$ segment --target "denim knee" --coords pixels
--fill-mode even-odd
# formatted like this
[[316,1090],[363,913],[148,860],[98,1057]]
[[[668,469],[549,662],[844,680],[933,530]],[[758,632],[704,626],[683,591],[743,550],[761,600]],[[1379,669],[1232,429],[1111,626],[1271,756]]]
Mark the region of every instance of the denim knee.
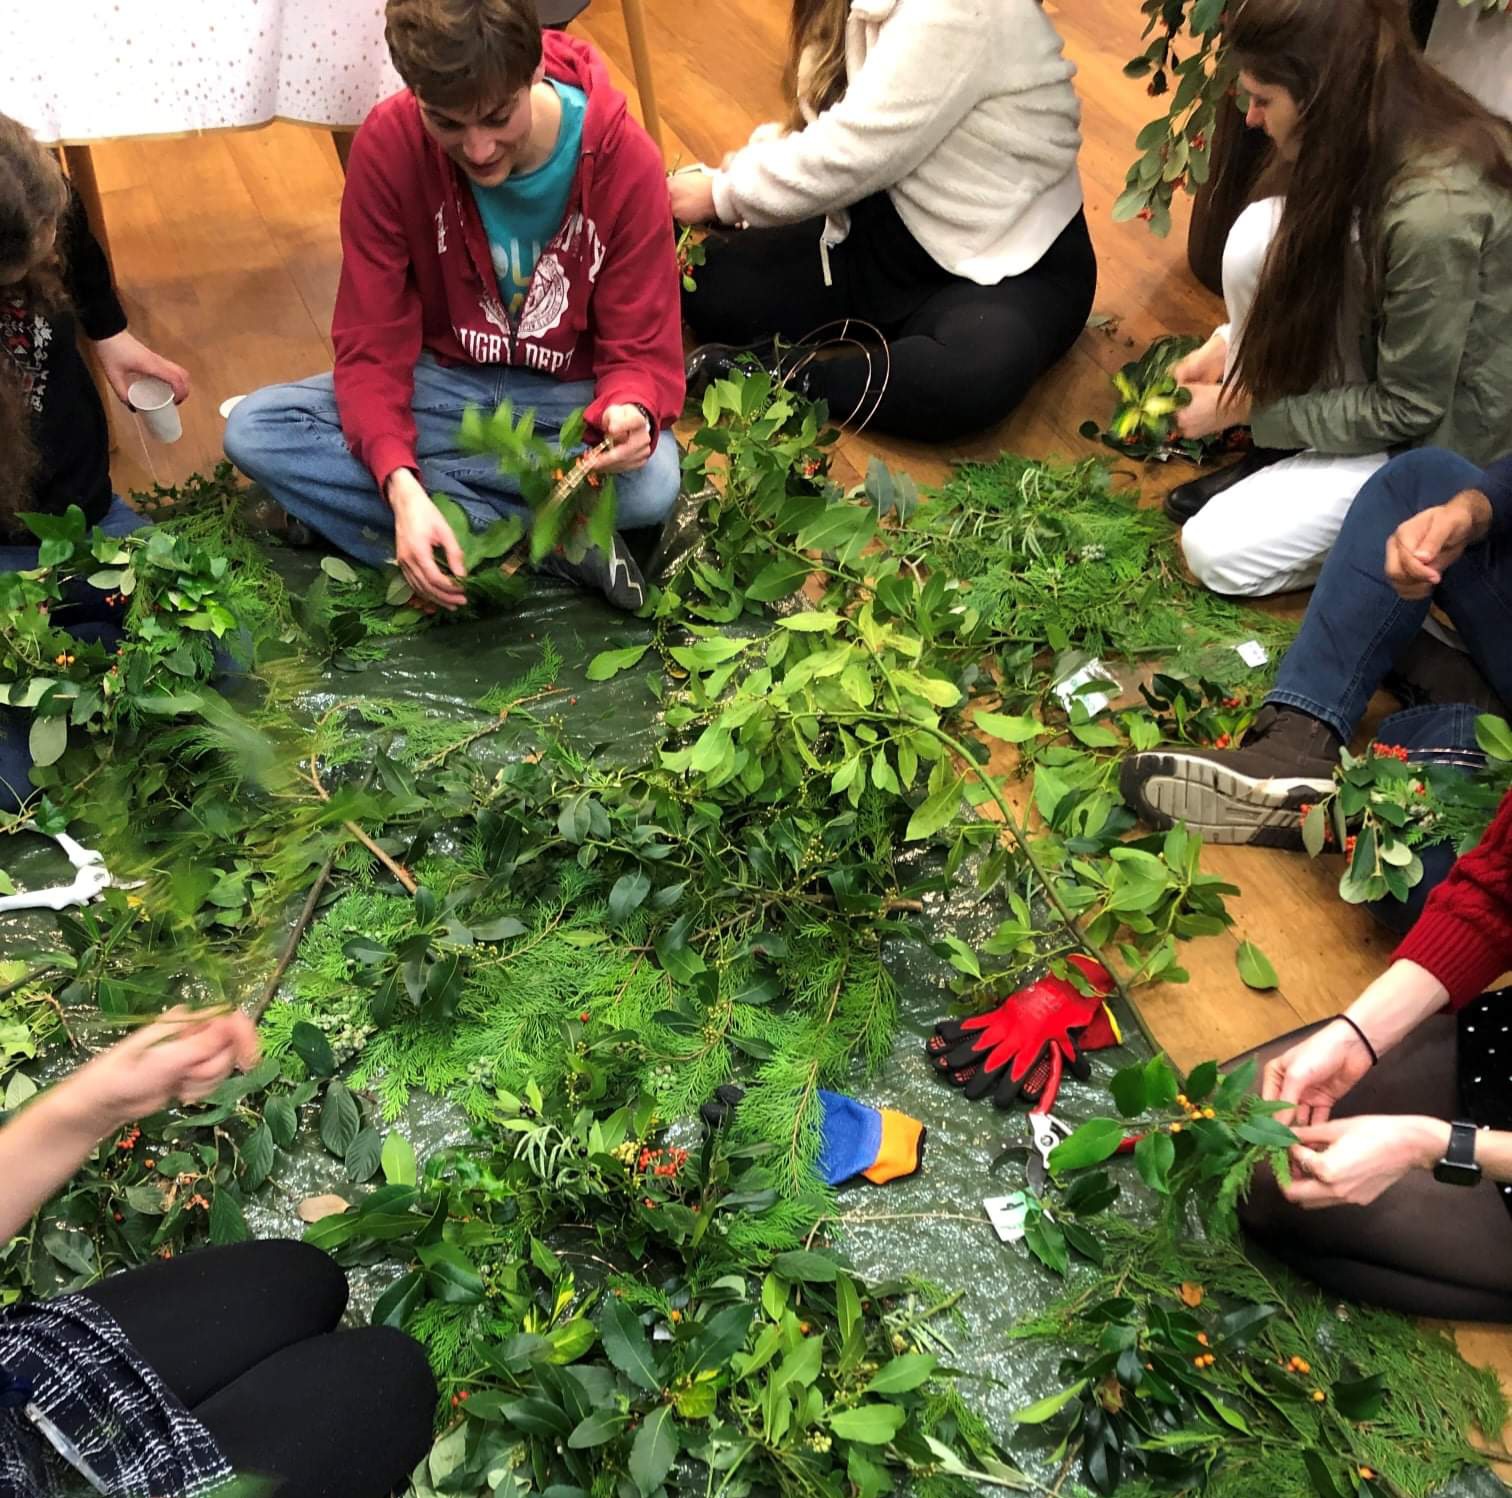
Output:
[[[1463,489],[1477,486],[1484,479],[1481,470],[1467,459],[1444,449],[1427,447],[1410,450],[1392,459],[1370,482],[1380,485],[1394,517],[1389,528],[1394,530],[1397,523],[1426,509],[1445,503]],[[1362,519],[1375,518],[1381,523],[1386,522],[1378,504],[1356,504],[1349,513]]]
[[223,440],[225,455],[236,467],[254,481],[262,482],[268,474],[280,471],[299,448],[291,424],[295,410],[288,385],[275,385],[262,388],[248,395],[235,406],[228,417]]
[[631,475],[621,475],[617,482],[617,526],[621,529],[644,527],[662,523],[674,508],[681,488],[681,452],[672,433],[666,430],[662,435],[644,467]]

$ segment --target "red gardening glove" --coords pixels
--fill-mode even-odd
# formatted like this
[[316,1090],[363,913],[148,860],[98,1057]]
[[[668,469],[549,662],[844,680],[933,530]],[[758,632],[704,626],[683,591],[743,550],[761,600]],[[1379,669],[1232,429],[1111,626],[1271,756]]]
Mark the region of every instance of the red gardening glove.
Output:
[[1014,993],[993,1010],[963,1021],[941,1021],[928,1041],[926,1051],[938,1071],[974,1099],[991,1092],[997,1105],[1008,1109],[1021,1100],[1042,1111],[1051,1110],[1066,1066],[1082,1076],[1087,1072],[1080,1052],[1118,1043],[1102,999],[1115,988],[1111,975],[1099,962],[1080,954],[1069,957],[1096,992],[1084,996],[1070,980],[1049,974]]

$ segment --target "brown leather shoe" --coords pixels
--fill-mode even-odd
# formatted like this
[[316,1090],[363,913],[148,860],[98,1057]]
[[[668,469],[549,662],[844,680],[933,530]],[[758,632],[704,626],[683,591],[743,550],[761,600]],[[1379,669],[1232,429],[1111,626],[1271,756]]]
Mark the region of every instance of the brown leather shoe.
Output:
[[1330,727],[1298,709],[1268,704],[1258,714],[1241,748],[1233,750],[1171,748],[1133,754],[1123,762],[1119,784],[1125,802],[1151,827],[1162,830],[1182,821],[1209,842],[1302,849],[1299,808],[1317,801],[1331,789],[1341,741]]

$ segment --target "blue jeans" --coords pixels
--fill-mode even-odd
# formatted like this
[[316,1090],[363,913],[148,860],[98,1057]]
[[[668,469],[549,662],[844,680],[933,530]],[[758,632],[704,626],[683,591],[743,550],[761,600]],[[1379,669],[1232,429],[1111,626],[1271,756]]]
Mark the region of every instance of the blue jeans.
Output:
[[[223,441],[228,458],[287,510],[352,558],[376,567],[394,560],[393,516],[368,469],[351,453],[343,436],[331,374],[255,391],[232,411]],[[594,394],[592,381],[565,382],[507,366],[442,367],[427,354],[415,366],[413,403],[421,481],[428,491],[446,493],[467,512],[475,527],[482,528],[509,512],[529,516],[513,479],[501,473],[494,457],[462,453],[457,439],[463,414],[471,406],[490,412],[508,398],[517,410],[534,409],[538,433],[554,435],[572,412],[589,404]],[[620,529],[658,524],[672,511],[680,488],[680,458],[672,432],[665,430],[643,468],[615,476]]]
[[[1298,708],[1328,724],[1347,743],[1373,694],[1421,629],[1435,602],[1453,622],[1474,663],[1503,703],[1512,703],[1512,653],[1505,645],[1512,614],[1512,549],[1506,536],[1493,536],[1469,550],[1445,574],[1432,600],[1403,600],[1384,577],[1386,541],[1403,521],[1483,482],[1482,472],[1469,461],[1440,450],[1418,449],[1397,457],[1362,486],[1323,568],[1297,638],[1285,656],[1268,701]],[[1414,759],[1452,762],[1475,750],[1473,709],[1436,707],[1392,715],[1378,736],[1416,748]],[[1412,731],[1413,744],[1401,732]]]
[[[83,640],[113,646],[121,637],[118,606],[106,605],[106,594],[80,579],[70,583],[64,590],[64,601],[54,608],[51,621]],[[0,811],[15,812],[29,794],[32,759],[28,744],[32,714],[29,710],[0,707]],[[108,535],[123,536],[149,523],[116,496],[97,527]],[[13,572],[36,567],[39,550],[37,544],[0,546],[0,571]]]
[[[1404,601],[1384,577],[1386,541],[1404,520],[1483,482],[1481,471],[1467,460],[1440,450],[1418,449],[1397,457],[1364,485],[1353,504],[1319,578],[1297,638],[1285,656],[1268,701],[1301,709],[1329,725],[1347,743],[1374,692],[1422,628],[1433,602],[1453,621],[1473,662],[1503,703],[1512,703],[1512,653],[1504,645],[1512,620],[1512,547],[1505,536],[1493,536],[1469,550],[1446,572],[1432,600]],[[1468,704],[1433,704],[1397,711],[1381,723],[1378,739],[1407,747],[1411,761],[1477,768],[1484,763],[1473,731],[1478,709]],[[1368,906],[1376,919],[1401,934],[1411,927],[1431,890],[1445,877],[1455,857],[1447,843],[1421,848],[1425,874],[1402,903],[1389,898]]]

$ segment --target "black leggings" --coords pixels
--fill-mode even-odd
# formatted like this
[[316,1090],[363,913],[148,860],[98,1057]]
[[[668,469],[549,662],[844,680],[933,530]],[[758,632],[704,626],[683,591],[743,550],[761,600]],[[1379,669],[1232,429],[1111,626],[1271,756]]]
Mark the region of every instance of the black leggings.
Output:
[[[981,429],[1004,417],[1022,401],[1040,375],[1068,351],[1086,324],[1095,293],[1096,261],[1083,213],[1079,212],[1033,268],[989,287],[947,273],[914,241],[885,191],[852,207],[850,235],[830,252],[831,284],[825,285],[820,250],[822,219],[777,228],[715,232],[705,242],[707,261],[696,273],[697,291],[684,296],[684,316],[700,340],[744,345],[775,337],[792,343],[839,319],[854,318],[875,324],[885,338],[890,359],[847,350],[807,365],[810,393],[826,400],[834,421],[865,420],[877,431],[927,441],[944,442]],[[853,330],[851,336],[876,344],[869,330]]]
[[276,1498],[382,1498],[403,1482],[431,1446],[436,1389],[425,1355],[415,1340],[385,1327],[335,1331],[349,1297],[345,1275],[324,1252],[293,1240],[263,1240],[197,1252],[109,1278],[84,1292],[116,1320],[142,1357],[207,1428],[236,1472],[274,1478]]
[[[1260,1172],[1240,1213],[1243,1227],[1263,1248],[1335,1296],[1372,1303],[1410,1314],[1469,1321],[1512,1322],[1512,1223],[1499,1186],[1487,1179],[1470,1189],[1438,1184],[1427,1170],[1413,1170],[1367,1206],[1345,1205],[1306,1211],[1287,1202],[1269,1169]],[[1465,1117],[1458,1080],[1456,1019],[1437,1015],[1416,1029],[1363,1077],[1333,1111],[1336,1117],[1376,1114],[1420,1114],[1447,1120]],[[1320,1027],[1315,1025],[1278,1039],[1252,1053],[1261,1065]]]

